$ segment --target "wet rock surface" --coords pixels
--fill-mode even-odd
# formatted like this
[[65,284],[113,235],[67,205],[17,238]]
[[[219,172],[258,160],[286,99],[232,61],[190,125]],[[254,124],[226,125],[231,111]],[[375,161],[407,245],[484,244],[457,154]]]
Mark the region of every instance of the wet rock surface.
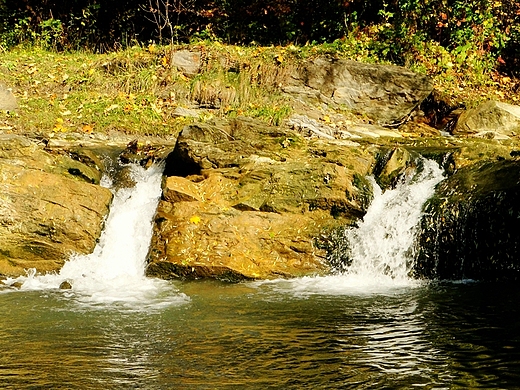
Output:
[[26,273],[24,269],[35,268],[42,272],[58,270],[72,252],[87,253],[92,251],[103,226],[103,222],[112,197],[110,191],[92,183],[98,183],[100,174],[94,167],[88,166],[65,155],[55,155],[44,151],[42,147],[24,137],[13,135],[0,135],[0,274],[14,276]]
[[518,201],[520,194],[520,160],[489,162],[461,169],[440,184],[434,197],[427,204],[422,222],[422,233],[419,245],[420,250],[415,272],[417,276],[435,279],[516,280],[520,279],[520,260],[518,256],[520,248],[520,231],[517,226],[520,215],[520,205]]
[[151,275],[169,278],[179,277],[196,278],[211,275],[223,279],[288,277],[326,271],[325,252],[316,246],[315,240],[322,231],[344,224],[363,214],[370,196],[356,179],[370,172],[374,156],[359,144],[324,143],[320,140],[308,140],[295,133],[247,119],[238,119],[229,124],[199,125],[187,126],[180,135],[175,149],[168,159],[163,198],[159,205],[147,272]]

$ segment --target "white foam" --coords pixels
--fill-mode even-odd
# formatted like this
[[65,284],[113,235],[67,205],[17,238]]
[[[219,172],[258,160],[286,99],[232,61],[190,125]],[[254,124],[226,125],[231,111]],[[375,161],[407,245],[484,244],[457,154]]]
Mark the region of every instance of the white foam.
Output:
[[251,282],[251,285],[261,290],[269,292],[283,293],[299,297],[307,297],[313,295],[350,296],[383,295],[393,295],[412,288],[416,288],[425,284],[425,282],[411,279],[404,281],[397,281],[387,276],[378,277],[369,279],[365,277],[351,274],[337,274],[339,275],[315,276],[311,276],[292,279],[284,279],[268,280]]

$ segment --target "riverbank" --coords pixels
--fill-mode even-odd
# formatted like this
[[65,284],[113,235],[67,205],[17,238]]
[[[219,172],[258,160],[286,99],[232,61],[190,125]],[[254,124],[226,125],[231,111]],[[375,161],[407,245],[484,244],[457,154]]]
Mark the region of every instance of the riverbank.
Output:
[[[435,159],[449,175],[456,174],[471,191],[476,188],[465,179],[485,165],[507,160],[516,168],[520,133],[519,106],[491,100],[478,104],[485,94],[473,95],[474,100],[457,102],[463,94],[440,92],[437,79],[402,67],[348,60],[325,48],[243,48],[201,44],[175,48],[135,48],[102,56],[83,53],[63,54],[44,52],[8,52],[1,76],[10,84],[19,108],[3,111],[1,169],[17,174],[2,178],[2,185],[10,190],[4,206],[11,211],[3,225],[11,246],[3,249],[6,275],[22,274],[28,256],[36,263],[53,253],[53,265],[41,271],[57,270],[67,258],[60,237],[68,237],[71,216],[64,216],[59,221],[47,218],[50,195],[42,195],[36,212],[13,207],[20,204],[35,205],[19,187],[15,175],[33,175],[34,195],[50,180],[40,176],[44,173],[71,189],[98,187],[100,174],[114,169],[104,158],[108,153],[115,161],[148,164],[166,159],[165,177],[148,258],[147,274],[164,278],[215,277],[228,280],[286,277],[331,272],[330,253],[334,251],[334,232],[362,218],[373,196],[365,177],[372,173],[382,188],[392,187],[401,175],[419,167],[418,156]],[[91,231],[83,231],[89,241],[79,252],[88,253],[98,236],[110,200],[108,195],[94,214]],[[476,184],[484,202],[507,188],[492,180]],[[50,201],[74,213],[75,205],[60,198]],[[117,169],[122,185],[130,185],[123,169]],[[490,84],[487,91],[495,95],[502,91]],[[438,201],[454,191],[448,185]],[[45,194],[57,194],[54,188],[46,188]]]
[[[347,44],[273,47],[223,45],[217,42],[202,41],[191,45],[134,47],[121,51],[104,54],[94,54],[86,52],[58,53],[35,48],[27,49],[20,47],[1,53],[0,82],[11,88],[18,100],[19,110],[5,112],[0,110],[0,132],[29,133],[47,137],[57,134],[78,133],[87,134],[121,132],[128,134],[169,136],[178,133],[186,123],[241,116],[257,118],[270,124],[279,125],[293,113],[318,109],[322,111],[320,119],[328,124],[336,113],[349,114],[347,120],[366,121],[362,116],[352,116],[347,107],[330,105],[314,107],[303,106],[279,88],[287,76],[304,61],[322,56],[339,59],[351,59],[367,63],[379,63],[378,58],[356,46]],[[495,72],[480,73],[475,64],[468,61],[462,63],[448,53],[431,48],[409,62],[407,68],[431,78],[434,91],[423,122],[438,128],[446,124],[453,112],[461,107],[470,108],[490,99],[515,104],[518,100],[516,92],[520,81]]]

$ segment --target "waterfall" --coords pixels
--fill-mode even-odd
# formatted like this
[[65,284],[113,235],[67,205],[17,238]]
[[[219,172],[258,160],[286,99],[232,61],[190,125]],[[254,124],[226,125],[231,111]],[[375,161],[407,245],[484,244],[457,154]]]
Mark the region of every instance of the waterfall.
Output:
[[391,280],[395,283],[404,283],[409,280],[409,274],[415,258],[415,247],[423,205],[433,194],[435,187],[443,178],[443,173],[436,162],[429,160],[422,160],[422,168],[410,175],[404,176],[395,188],[382,191],[373,178],[370,178],[373,187],[374,197],[366,214],[358,227],[345,229],[344,239],[347,243],[347,256],[351,262],[350,267],[343,269],[344,273],[357,277],[375,280]]
[[329,293],[330,294],[352,294],[380,293],[396,288],[413,286],[420,283],[409,276],[415,259],[415,246],[420,227],[420,222],[424,203],[433,195],[436,186],[443,178],[443,171],[435,161],[422,159],[417,170],[404,176],[395,188],[382,191],[374,179],[369,178],[373,188],[374,197],[362,221],[355,227],[347,227],[340,235],[340,257],[348,260],[335,275],[329,276],[307,277],[289,281],[257,282],[257,285],[274,285],[276,289],[282,289],[300,295]]
[[120,303],[131,306],[148,305],[156,306],[185,301],[188,297],[177,293],[171,296],[173,286],[165,281],[145,277],[145,264],[153,229],[152,222],[161,195],[162,165],[158,164],[146,169],[136,164],[129,165],[131,181],[136,182],[133,187],[116,189],[113,182],[108,176],[103,178],[102,185],[111,189],[114,195],[109,214],[99,241],[93,252],[87,255],[73,254],[57,274],[36,275],[36,270],[29,270],[27,277],[20,277],[10,282],[22,282],[21,290],[37,290],[56,289],[64,282],[69,282],[73,289],[63,291],[70,296],[83,303],[95,305],[109,303]]

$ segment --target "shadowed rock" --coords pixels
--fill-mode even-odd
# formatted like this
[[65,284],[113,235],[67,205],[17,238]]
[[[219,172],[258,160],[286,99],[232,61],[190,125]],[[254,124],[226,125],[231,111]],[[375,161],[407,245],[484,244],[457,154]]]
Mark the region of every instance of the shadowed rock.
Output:
[[520,216],[520,161],[509,161],[489,162],[460,169],[452,176],[439,185],[435,195],[427,204],[422,224],[423,231],[419,244],[419,254],[415,272],[419,276],[430,278],[447,279],[501,280],[505,279],[516,280],[520,279],[520,260],[518,256],[520,249],[520,231],[517,226]]

